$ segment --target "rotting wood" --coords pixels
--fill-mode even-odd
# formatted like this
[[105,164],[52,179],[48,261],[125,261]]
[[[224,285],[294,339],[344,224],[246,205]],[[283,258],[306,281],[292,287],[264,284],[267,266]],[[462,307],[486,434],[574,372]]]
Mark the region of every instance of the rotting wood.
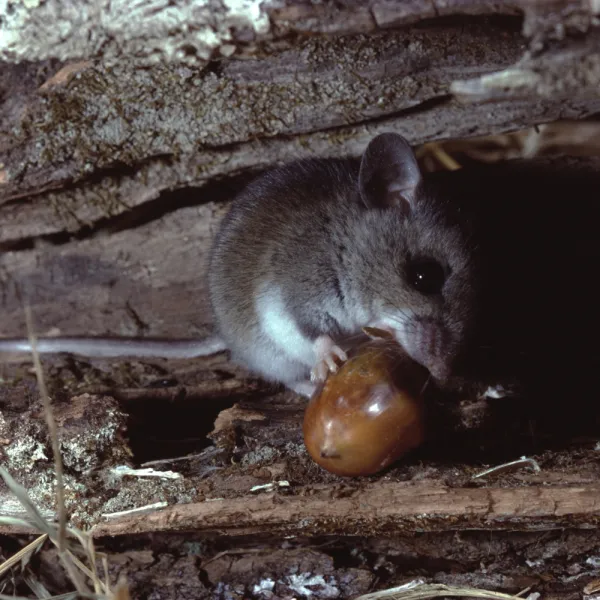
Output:
[[[197,188],[185,193],[184,203],[202,204],[213,198],[215,187],[206,185],[219,178],[234,178],[242,174],[252,174],[275,164],[313,156],[330,157],[359,155],[370,139],[379,133],[392,130],[405,135],[415,143],[439,138],[461,138],[480,131],[495,133],[550,121],[559,117],[575,119],[587,116],[600,110],[600,102],[556,104],[549,102],[538,102],[533,106],[523,101],[500,104],[491,111],[488,105],[466,107],[454,102],[444,102],[437,107],[423,106],[422,111],[417,107],[376,123],[351,126],[328,132],[317,132],[290,138],[274,138],[244,143],[228,149],[226,153],[218,150],[207,150],[169,160],[159,158],[146,160],[133,175],[106,176],[99,181],[83,182],[71,189],[47,193],[16,202],[7,182],[5,202],[0,208],[0,217],[5,225],[0,231],[0,250],[32,246],[36,241],[57,236],[83,238],[125,229],[165,211],[165,202],[160,203],[160,194],[187,187]],[[177,199],[174,195],[172,206],[171,210],[177,208]],[[39,190],[30,190],[22,196],[30,196]],[[485,130],[476,124],[485,120]],[[56,182],[58,188],[66,182]]]
[[273,535],[390,535],[404,531],[434,531],[474,529],[522,529],[549,530],[567,527],[597,528],[600,518],[600,485],[562,487],[455,489],[427,482],[410,484],[377,482],[365,486],[355,493],[333,499],[331,489],[311,490],[311,494],[288,496],[281,494],[229,500],[220,500],[172,507],[140,517],[132,517],[96,526],[93,531],[95,537],[166,531],[201,531],[223,535],[254,535],[259,533]]
[[[343,556],[362,561],[364,548],[363,575],[380,570],[383,563],[389,576],[376,587],[387,587],[405,581],[407,565],[414,565],[426,581],[516,592],[530,585],[554,593],[553,597],[567,599],[566,591],[587,584],[595,575],[594,561],[600,547],[594,532],[598,524],[600,491],[593,450],[586,455],[579,450],[536,457],[542,467],[541,473],[521,472],[492,475],[481,483],[471,477],[482,470],[481,457],[473,457],[469,465],[410,459],[380,479],[347,480],[328,475],[311,464],[299,444],[303,404],[265,395],[241,406],[221,412],[221,426],[233,432],[237,449],[233,463],[223,451],[219,470],[211,470],[204,479],[199,468],[185,469],[188,461],[210,466],[214,452],[163,462],[153,468],[185,474],[176,480],[205,499],[189,503],[189,498],[173,499],[165,510],[101,522],[93,532],[98,548],[108,552],[111,569],[126,574],[134,586],[163,572],[159,565],[170,564],[180,570],[186,563],[195,581],[210,582],[213,597],[218,582],[239,586],[245,581],[250,590],[271,573],[272,566],[259,560],[248,563],[247,557],[263,551],[267,557],[286,543],[277,560],[282,583],[288,574],[309,571],[317,578],[325,576],[328,582],[349,580],[360,575],[355,569],[346,575]],[[145,410],[157,400],[151,386],[167,373],[185,385],[204,375],[194,370],[194,361],[160,362],[147,373],[130,364],[124,374],[125,383],[139,376],[140,399],[148,391],[146,408],[139,400],[124,401],[123,406]],[[71,402],[62,401],[56,406],[58,423],[72,432],[86,426],[85,410],[93,401],[96,425],[101,425],[107,399],[80,396]],[[92,475],[77,478],[88,487],[87,501],[74,504],[98,516],[98,502],[111,501],[115,484],[106,488],[111,461],[99,464]],[[5,428],[25,441],[16,425],[29,422],[17,408],[27,382],[22,380],[3,400],[3,408],[14,398]],[[151,495],[130,496],[122,510],[130,510],[162,500],[160,489],[151,487]],[[136,563],[131,548],[142,549],[154,547],[152,567]],[[56,357],[48,367],[50,380],[59,372],[64,379],[69,361]],[[94,360],[103,378],[119,372],[119,363]],[[162,397],[164,423],[175,419],[178,404]],[[200,361],[216,373],[228,365],[222,356]],[[325,563],[307,563],[306,553],[323,546]],[[31,530],[0,527],[0,532],[13,539]],[[204,598],[197,588],[188,596],[175,586],[173,598]],[[259,488],[289,480],[290,484],[273,493]],[[82,383],[93,384],[81,363],[76,364]],[[577,582],[571,577],[573,560],[582,564]],[[136,489],[136,478],[128,477],[117,485]],[[206,397],[197,408],[207,412],[211,402]],[[543,559],[543,574],[557,574],[550,582],[539,574]],[[0,502],[7,509],[9,499],[3,493]],[[164,586],[170,590],[170,578],[161,576]],[[140,427],[139,421],[128,433],[137,433]],[[148,490],[148,485],[137,485],[138,492]],[[93,428],[86,428],[86,435],[95,436]],[[3,375],[10,382],[10,370]],[[326,561],[335,561],[335,569]]]
[[[185,166],[188,186],[232,171],[242,146],[257,139],[267,141],[276,137],[303,136],[320,130],[335,148],[336,141],[354,137],[352,130],[336,130],[419,112],[421,122],[404,129],[415,144],[424,136],[462,134],[452,131],[452,121],[466,110],[450,103],[449,87],[462,71],[470,77],[496,72],[513,64],[522,52],[522,37],[515,27],[474,23],[464,32],[446,24],[430,29],[391,30],[370,37],[299,40],[297,47],[249,60],[224,60],[209,71],[162,64],[146,71],[127,61],[111,69],[100,63],[81,68],[78,76],[43,90],[48,80],[54,81],[61,66],[49,67],[46,81],[41,84],[34,68],[7,68],[5,87],[14,85],[14,79],[23,78],[20,106],[0,121],[0,130],[7,133],[4,143],[0,137],[0,160],[4,176],[0,191],[0,201],[91,179],[93,184],[102,176],[114,179],[112,189],[124,178],[149,183],[139,171],[149,161],[175,166],[175,173],[162,185],[154,179],[155,191],[169,188],[169,180]],[[115,196],[99,193],[94,203],[90,197],[88,203],[109,213],[130,206],[131,193]],[[536,101],[507,107],[508,111],[523,110],[522,118],[529,119],[527,111],[539,112]],[[430,117],[427,112],[441,103],[450,105],[434,111]],[[586,109],[571,98],[576,113]],[[469,118],[471,128],[486,121]],[[498,119],[506,119],[506,113],[499,108]],[[66,202],[62,212],[69,214],[70,203]],[[557,106],[552,99],[546,109]],[[272,156],[270,161],[287,159]],[[254,154],[250,145],[246,154]],[[294,145],[302,145],[302,137]]]
[[256,387],[250,382],[233,379],[208,381],[192,386],[178,386],[174,388],[160,389],[118,389],[105,388],[91,389],[90,393],[99,394],[112,394],[116,399],[128,402],[156,400],[167,401],[172,401],[176,399],[185,398],[195,402],[204,398],[217,399],[234,395],[241,396],[256,391]]
[[[245,598],[264,597],[256,591],[271,590],[274,598],[299,597],[298,590],[309,590],[313,598],[355,598],[360,594],[420,581],[464,588],[471,591],[476,588],[526,596],[534,592],[555,600],[580,598],[598,585],[598,570],[595,566],[599,548],[593,532],[496,532],[492,535],[481,531],[456,534],[451,532],[401,536],[380,540],[366,538],[293,540],[288,539],[283,548],[280,541],[255,543],[252,539],[228,538],[207,541],[202,535],[136,536],[134,547],[124,547],[122,539],[101,541],[107,555],[111,578],[115,582],[119,575],[127,578],[133,598],[147,597],[150,590],[160,589],[161,599],[196,600],[232,597],[233,592]],[[51,589],[56,568],[51,550],[41,552],[42,570],[41,579]]]
[[[595,530],[600,522],[600,486],[594,483],[521,487],[454,488],[433,481],[409,482],[375,481],[358,486],[345,487],[326,485],[290,488],[291,493],[258,491],[238,498],[215,498],[203,502],[174,505],[153,512],[111,519],[93,526],[92,533],[97,538],[156,533],[189,533],[237,537],[260,535],[273,539],[283,535],[314,537],[334,535],[353,535],[384,538],[396,535],[420,532],[473,531],[549,531],[565,529]],[[18,527],[0,526],[0,533],[15,534],[33,531]]]
[[210,329],[211,319],[204,275],[211,239],[224,209],[210,203],[203,206],[186,208],[139,228],[71,243],[64,246],[48,246],[32,251],[7,253],[1,257],[2,273],[3,308],[0,325],[3,335],[22,335],[24,323],[22,298],[28,298],[32,306],[37,334],[42,335],[55,328],[65,333],[98,335],[110,331],[117,335],[146,335],[192,337],[204,337]]
[[[59,4],[71,4],[54,0],[40,5],[17,5],[4,20],[0,32],[4,34],[0,48],[0,59],[10,61],[43,60],[49,57],[65,60],[96,57],[101,47],[104,60],[115,62],[125,55],[135,55],[141,64],[155,64],[161,61],[185,62],[189,64],[198,64],[216,55],[229,56],[235,53],[253,54],[258,43],[269,41],[285,42],[293,34],[331,34],[370,33],[377,29],[411,24],[426,19],[458,15],[523,15],[526,23],[525,30],[530,37],[551,37],[565,21],[580,30],[584,30],[591,25],[595,16],[595,4],[569,1],[539,2],[516,0],[501,2],[469,0],[390,0],[310,3],[259,1],[227,5],[214,0],[195,7],[185,4],[154,7],[150,2],[140,2],[133,7],[125,2],[101,3],[91,1],[77,4],[77,10],[72,11],[67,35],[62,31],[58,33],[53,20]],[[30,43],[32,36],[36,43]]]
[[[76,397],[58,395],[55,409],[68,469],[70,507],[84,523],[98,523],[101,514],[128,510],[168,499],[170,507],[138,521],[116,521],[98,526],[103,535],[113,535],[108,527],[116,527],[115,535],[173,530],[242,536],[261,532],[273,539],[281,534],[302,536],[337,535],[386,535],[390,533],[471,529],[510,530],[537,530],[597,526],[599,511],[598,469],[594,461],[593,439],[579,442],[578,449],[543,453],[533,454],[542,471],[533,473],[526,467],[510,473],[492,473],[481,481],[472,478],[490,465],[489,449],[508,435],[498,420],[486,427],[488,450],[460,435],[444,440],[433,434],[426,454],[403,460],[381,478],[351,480],[336,477],[314,466],[303,447],[301,425],[306,403],[274,388],[255,391],[242,385],[243,378],[205,379],[208,386],[237,381],[230,396],[188,399],[176,394],[178,390],[195,388],[192,381],[212,376],[192,368],[195,361],[162,361],[155,366],[129,365],[121,376],[121,364],[98,360],[94,369],[58,357],[46,368],[50,389],[64,388],[75,373]],[[13,383],[2,397],[2,451],[9,451],[9,468],[30,490],[42,510],[52,512],[51,491],[43,483],[52,473],[44,449],[47,443],[41,415],[33,396],[28,409],[21,407],[29,379]],[[135,466],[148,460],[155,468],[182,474],[174,483],[158,482],[151,488],[130,477],[115,483],[112,471],[115,466]],[[116,377],[112,397],[88,395],[84,390],[98,387],[93,378],[106,380]],[[224,356],[203,361],[213,376],[228,366]],[[288,480],[289,486],[274,494],[251,489]],[[521,441],[513,430],[508,456],[519,456]],[[447,444],[473,445],[467,453],[452,455]],[[172,434],[180,440],[173,449],[186,448],[176,455],[164,445]],[[2,505],[18,516],[18,507],[3,494]],[[211,430],[215,447],[206,447],[206,436]],[[439,416],[446,429],[456,427],[443,415]],[[196,443],[182,446],[186,436],[195,436]],[[12,374],[8,368],[2,376],[10,383]],[[115,492],[126,494],[115,504]],[[89,498],[94,499],[79,505],[77,498]],[[19,533],[23,530],[3,529],[3,533]],[[466,427],[476,431],[480,426],[475,423]],[[161,382],[167,372],[172,380]],[[168,387],[161,389],[152,386],[162,383]],[[113,398],[123,396],[118,404]]]
[[[8,71],[5,88],[15,90],[1,127],[7,138],[0,146],[0,200],[21,197],[81,182],[77,187],[45,197],[45,212],[37,215],[25,210],[27,222],[45,223],[36,233],[24,231],[13,210],[2,217],[13,224],[11,240],[64,230],[74,232],[156,198],[160,191],[188,185],[199,185],[213,177],[227,175],[304,155],[357,154],[378,127],[396,128],[414,143],[438,138],[500,131],[562,117],[577,118],[597,111],[597,43],[593,28],[595,21],[594,7],[575,2],[416,2],[371,2],[369,10],[382,30],[352,26],[349,14],[365,12],[362,3],[349,3],[342,9],[329,2],[316,6],[279,5],[273,14],[285,15],[281,22],[274,21],[275,37],[303,29],[316,37],[295,39],[291,46],[266,46],[250,60],[223,59],[211,70],[180,68],[176,63],[141,73],[121,43],[119,66],[108,70],[100,64],[76,62],[78,68],[46,65],[47,78],[39,82],[39,66]],[[519,18],[506,22],[473,22],[457,28],[434,19],[424,29],[405,26],[433,16],[498,14],[513,15],[525,13],[523,36],[518,33]],[[449,101],[452,88],[471,101],[481,102],[499,93],[505,102],[477,110]],[[257,151],[249,141],[255,139],[280,142],[261,160],[247,158]],[[325,34],[335,18],[357,37],[342,40]],[[528,39],[545,47],[519,61]],[[227,159],[232,149],[243,157],[242,164]],[[65,54],[54,43],[53,50],[63,58],[76,58]],[[320,130],[322,140],[303,139]],[[377,127],[362,134],[361,129],[371,122]],[[116,176],[112,168],[127,169]],[[297,138],[273,140],[274,136]],[[414,112],[418,120],[406,119]],[[52,3],[43,3],[41,13]],[[10,33],[18,38],[18,27]],[[560,38],[560,48],[552,46]]]

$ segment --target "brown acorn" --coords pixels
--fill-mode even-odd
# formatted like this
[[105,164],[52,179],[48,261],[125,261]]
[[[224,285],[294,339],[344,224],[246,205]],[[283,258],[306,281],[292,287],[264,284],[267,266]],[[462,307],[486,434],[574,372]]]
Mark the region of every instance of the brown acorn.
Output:
[[399,345],[390,340],[379,339],[365,343],[350,352],[348,360],[317,389],[306,409],[303,428],[305,444],[310,455],[316,463],[330,472],[344,476],[360,476],[371,475],[387,467],[409,451],[422,443],[424,434],[421,394],[429,375],[427,370],[408,357]]

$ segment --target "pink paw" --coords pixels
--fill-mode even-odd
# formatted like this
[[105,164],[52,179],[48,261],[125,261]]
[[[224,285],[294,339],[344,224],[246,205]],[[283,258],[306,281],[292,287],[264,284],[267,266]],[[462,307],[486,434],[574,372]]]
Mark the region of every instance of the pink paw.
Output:
[[329,372],[337,373],[338,365],[336,362],[336,358],[343,362],[347,360],[347,354],[340,347],[336,345],[330,337],[325,335],[318,337],[314,344],[314,348],[316,357],[316,363],[311,372],[311,381],[315,382],[324,381]]

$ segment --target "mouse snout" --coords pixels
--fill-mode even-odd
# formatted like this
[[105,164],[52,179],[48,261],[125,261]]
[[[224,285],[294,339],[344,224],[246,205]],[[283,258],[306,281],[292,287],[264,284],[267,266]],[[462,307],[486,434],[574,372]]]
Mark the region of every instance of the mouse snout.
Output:
[[450,377],[454,360],[454,345],[452,333],[440,322],[434,319],[414,317],[399,333],[399,341],[409,355],[417,362],[426,367],[434,378],[440,381],[444,381]]

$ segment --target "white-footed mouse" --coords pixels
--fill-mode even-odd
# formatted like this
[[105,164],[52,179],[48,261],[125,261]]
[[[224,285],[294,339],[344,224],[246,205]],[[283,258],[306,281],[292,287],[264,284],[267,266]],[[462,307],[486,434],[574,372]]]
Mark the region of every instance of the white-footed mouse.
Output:
[[[424,182],[411,147],[402,136],[388,132],[373,139],[360,159],[315,159],[296,162],[263,174],[236,197],[220,228],[213,247],[208,279],[218,338],[180,341],[106,338],[43,338],[36,343],[39,353],[67,352],[92,356],[145,356],[186,358],[205,355],[229,348],[233,358],[268,380],[281,382],[301,393],[311,395],[315,382],[336,368],[335,358],[344,359],[348,343],[360,335],[365,325],[388,329],[414,359],[425,366],[436,379],[444,380],[451,374],[470,324],[474,272],[468,237],[459,208],[443,200],[443,195]],[[0,352],[30,351],[28,340],[0,339]]]
[[315,382],[336,368],[335,359],[345,359],[345,342],[359,336],[366,325],[389,330],[412,358],[427,367],[435,379],[443,380],[451,375],[469,326],[474,274],[467,228],[461,226],[460,209],[444,201],[422,178],[414,153],[406,140],[398,134],[386,133],[373,138],[360,160],[305,160],[268,172],[249,185],[234,201],[215,240],[209,272],[209,288],[218,331],[235,359],[269,380],[280,381],[299,392],[310,395]]

